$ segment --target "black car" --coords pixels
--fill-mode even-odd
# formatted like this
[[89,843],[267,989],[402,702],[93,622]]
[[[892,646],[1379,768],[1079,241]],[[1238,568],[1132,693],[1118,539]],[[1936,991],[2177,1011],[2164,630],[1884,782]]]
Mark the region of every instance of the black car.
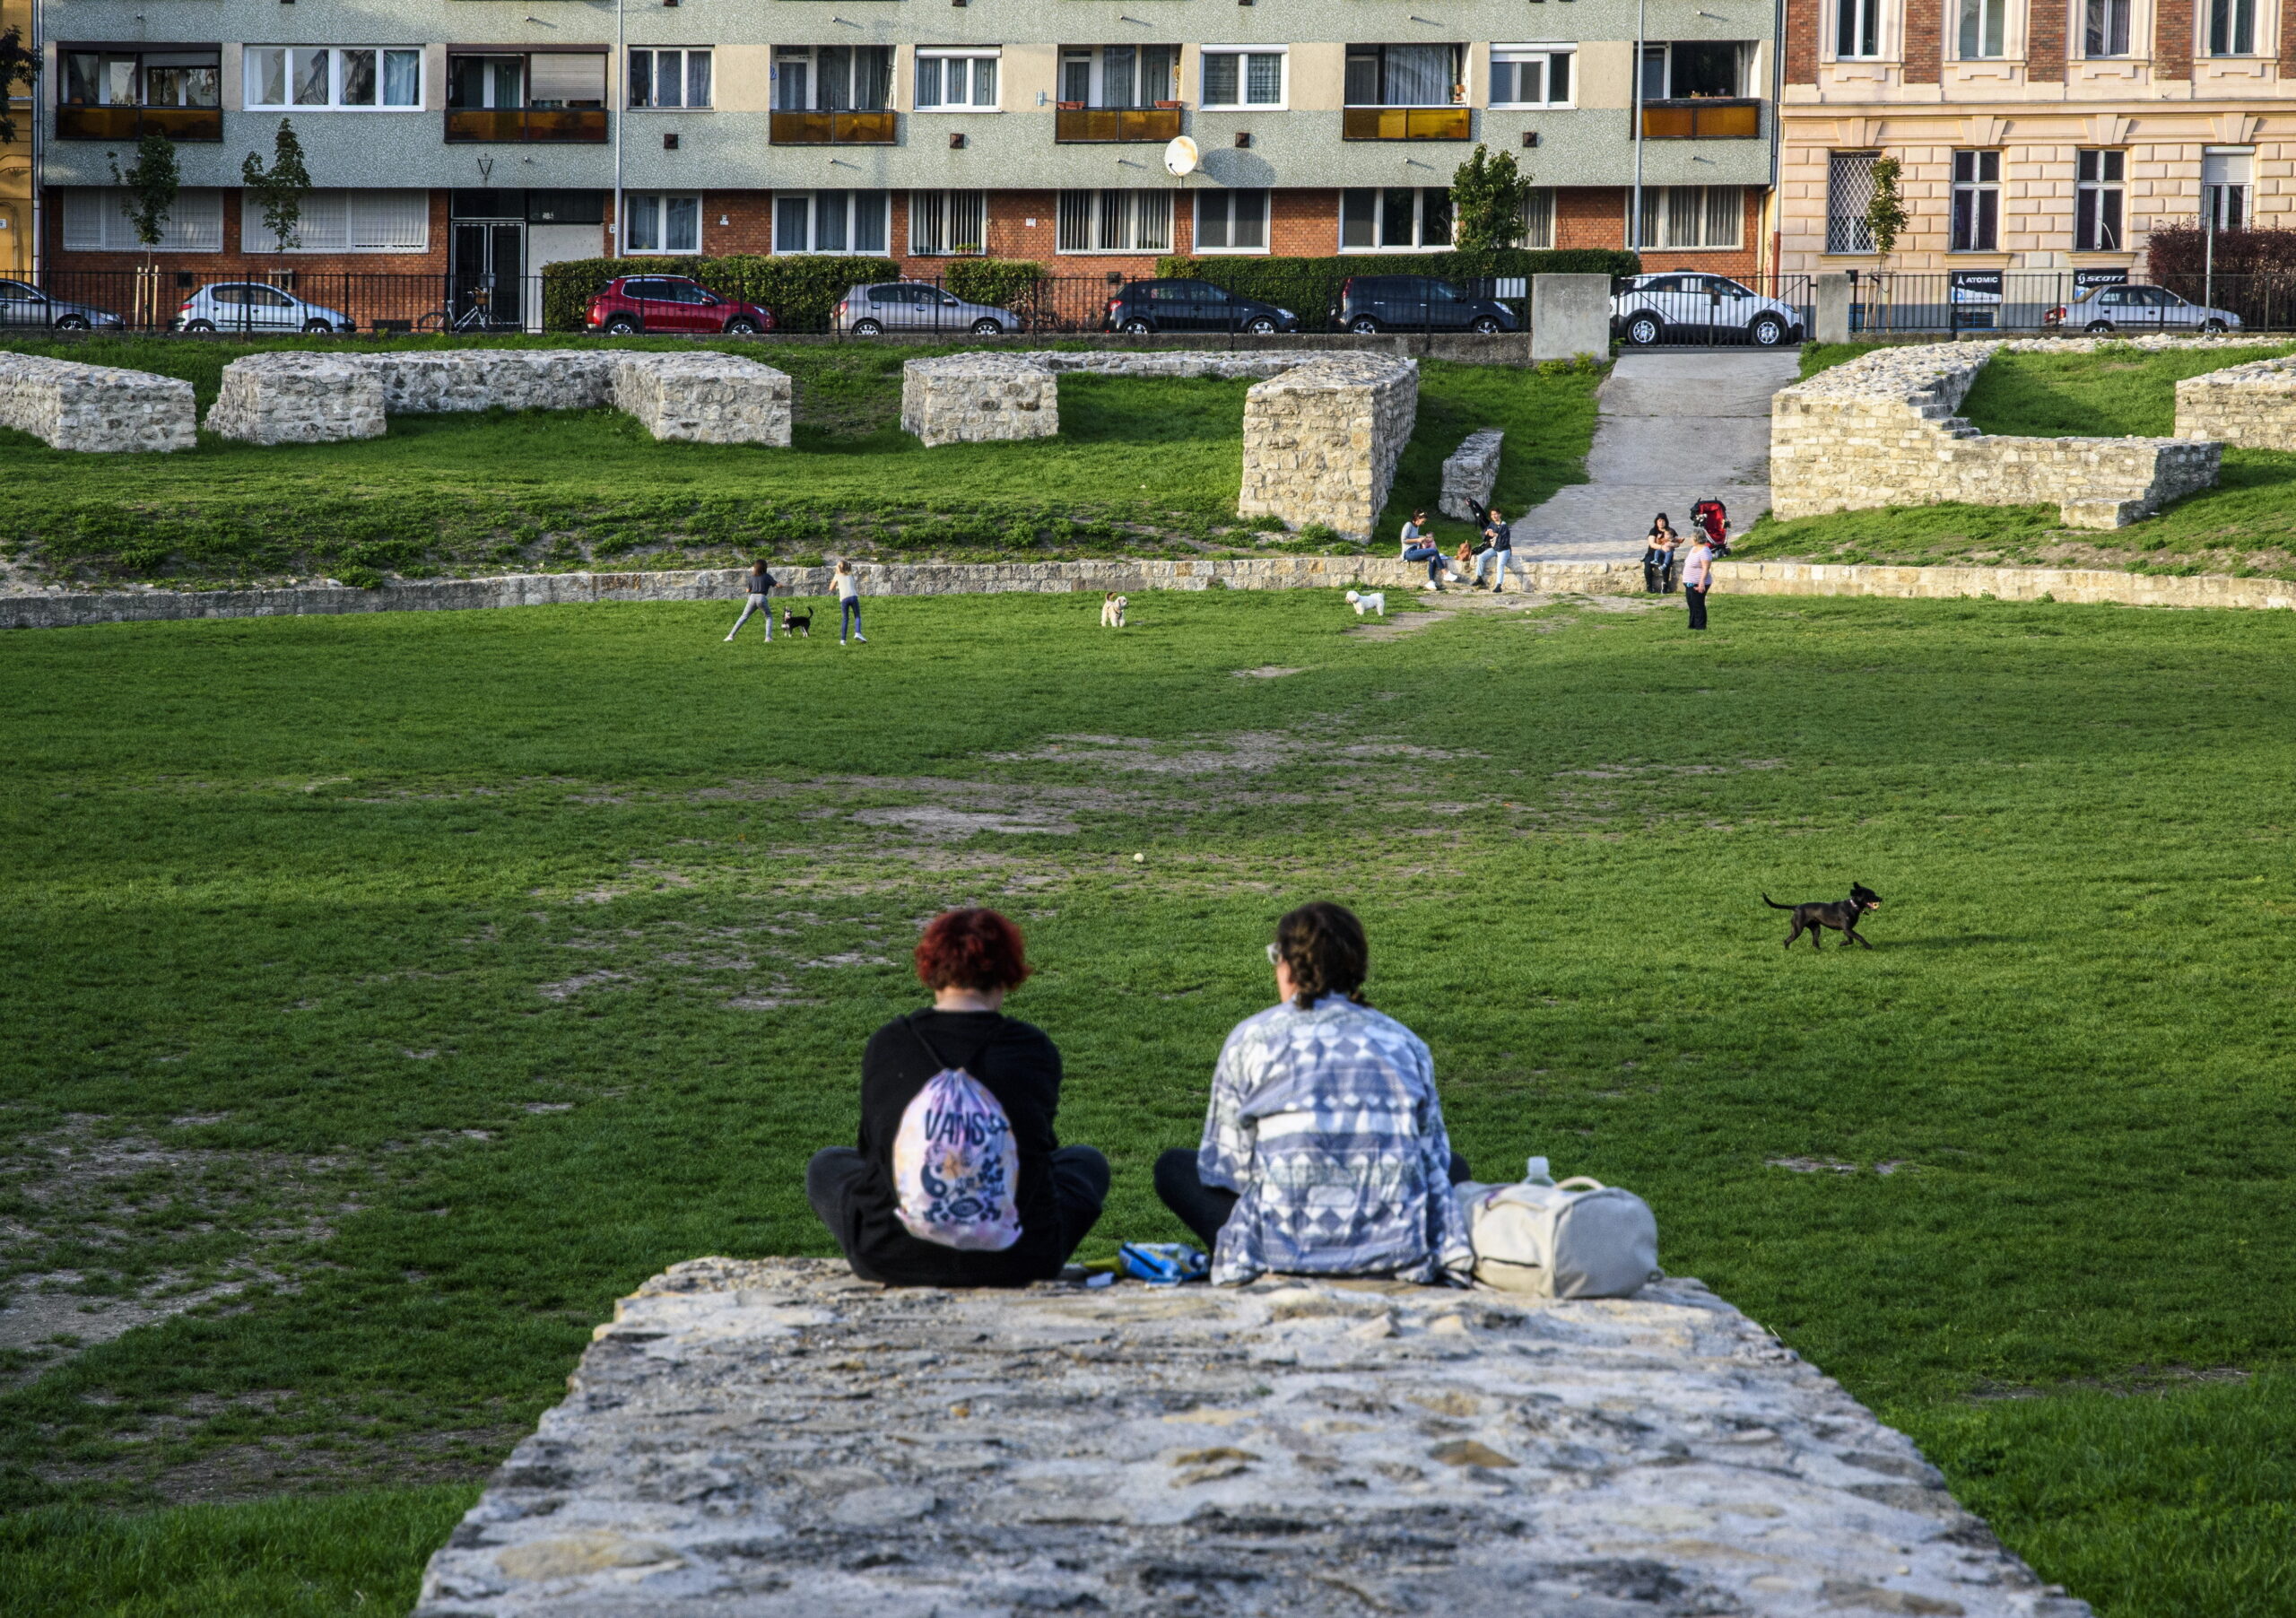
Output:
[[1105,329],[1136,334],[1168,331],[1213,331],[1267,334],[1297,332],[1300,319],[1292,311],[1247,298],[1205,282],[1194,280],[1153,280],[1128,283],[1109,299],[1104,323]]
[[1479,297],[1447,281],[1422,275],[1353,275],[1342,283],[1338,300],[1329,313],[1335,326],[1364,335],[1386,330],[1469,330],[1484,335],[1520,331],[1520,319],[1508,305],[1495,299]]

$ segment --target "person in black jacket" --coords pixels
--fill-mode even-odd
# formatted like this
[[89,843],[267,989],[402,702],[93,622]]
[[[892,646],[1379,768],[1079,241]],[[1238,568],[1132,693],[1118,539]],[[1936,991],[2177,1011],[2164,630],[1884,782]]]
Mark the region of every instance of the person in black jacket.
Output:
[[[829,1147],[813,1155],[805,1175],[808,1201],[837,1240],[857,1276],[889,1285],[1015,1286],[1054,1278],[1098,1220],[1109,1192],[1111,1172],[1103,1154],[1090,1146],[1059,1146],[1054,1129],[1062,1078],[1060,1052],[1042,1030],[1002,1014],[1004,998],[1030,975],[1020,929],[996,911],[977,909],[948,911],[929,923],[916,950],[917,975],[935,995],[933,1007],[889,1022],[874,1035],[863,1053],[859,1147]],[[1017,1152],[1020,1239],[1003,1251],[959,1250],[914,1237],[899,1218],[892,1151],[909,1104],[944,1067],[962,1067],[996,1099],[1012,1125]]]
[[728,643],[735,639],[740,629],[752,614],[760,614],[766,639],[770,642],[773,639],[773,623],[769,599],[770,591],[778,582],[770,572],[767,561],[761,557],[754,562],[746,578],[747,602],[742,613],[733,629],[725,639]]

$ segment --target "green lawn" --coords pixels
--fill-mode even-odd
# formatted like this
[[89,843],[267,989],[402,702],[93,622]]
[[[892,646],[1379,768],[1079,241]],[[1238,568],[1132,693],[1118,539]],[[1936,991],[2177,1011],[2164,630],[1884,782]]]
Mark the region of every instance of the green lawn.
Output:
[[[1707,639],[1637,602],[1453,619],[1397,639],[1365,640],[1333,596],[1215,592],[1135,597],[1133,630],[1100,631],[1091,602],[1049,596],[873,601],[870,645],[721,643],[727,610],[702,604],[115,626],[0,637],[0,809],[11,858],[0,945],[0,1257],[22,1328],[0,1370],[0,1608],[51,1614],[403,1612],[421,1560],[483,1472],[548,1405],[613,1297],[683,1257],[827,1251],[798,1188],[806,1154],[851,1135],[862,1041],[918,996],[902,965],[919,918],[958,900],[1008,907],[1043,970],[1015,1002],[1066,1054],[1064,1135],[1109,1152],[1117,1191],[1091,1246],[1180,1235],[1149,1188],[1152,1153],[1193,1140],[1222,1033],[1270,996],[1259,947],[1282,909],[1318,895],[1358,906],[1376,942],[1372,997],[1430,1040],[1458,1145],[1493,1176],[1536,1152],[1651,1199],[1668,1269],[1701,1276],[1918,1439],[2009,1542],[2112,1618],[2238,1618],[2296,1613],[2296,1287],[2290,779],[2296,767],[2296,626],[2285,614],[1722,597]],[[1857,877],[1885,895],[1871,952],[1781,952],[1777,899],[1831,897]]]
[[[732,565],[761,549],[806,561],[826,552],[953,559],[1098,554],[1195,555],[1290,545],[1334,550],[1330,535],[1271,535],[1237,523],[1245,381],[1064,378],[1059,437],[1033,442],[925,448],[897,427],[902,361],[942,348],[714,344],[787,369],[797,386],[795,443],[788,450],[654,442],[631,418],[613,411],[395,417],[385,438],[340,445],[257,447],[202,435],[196,449],[171,456],[101,457],[52,451],[28,434],[0,431],[0,471],[16,492],[0,532],[0,552],[57,579],[222,582],[331,575],[351,581],[544,568]],[[1598,378],[1427,361],[1419,426],[1398,475],[1391,534],[1412,503],[1435,504],[1441,462],[1471,431],[1498,425],[1509,434],[1498,496],[1520,508],[1583,478]],[[227,343],[141,338],[14,346],[191,379],[204,413],[231,357],[310,342]],[[468,345],[448,338],[331,342],[330,350]],[[683,340],[634,339],[640,345],[689,347]],[[559,339],[546,345],[600,346],[596,340]]]
[[[2182,500],[2154,518],[2112,533],[2064,529],[2056,505],[1993,507],[1950,502],[1845,512],[1787,521],[1763,520],[1737,550],[1744,557],[1926,565],[2044,565],[2115,568],[2162,573],[2223,573],[2296,578],[2296,454],[2235,449],[2225,453],[2220,488]],[[1961,413],[1986,432],[2013,435],[2169,436],[2173,431],[2175,383],[2182,378],[2290,351],[2283,340],[2239,348],[2144,352],[2132,346],[2090,354],[2012,353],[1997,357],[1979,375]],[[1876,344],[1813,344],[1803,352],[1805,378],[1872,351]]]

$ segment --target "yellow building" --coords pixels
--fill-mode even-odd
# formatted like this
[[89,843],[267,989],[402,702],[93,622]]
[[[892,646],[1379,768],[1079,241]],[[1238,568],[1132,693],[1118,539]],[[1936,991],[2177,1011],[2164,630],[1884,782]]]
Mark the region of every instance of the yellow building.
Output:
[[[30,276],[33,267],[33,141],[37,103],[28,86],[17,84],[10,102],[15,138],[0,145],[0,275]],[[26,47],[32,42],[32,10],[30,0],[0,0],[0,33],[13,28]]]

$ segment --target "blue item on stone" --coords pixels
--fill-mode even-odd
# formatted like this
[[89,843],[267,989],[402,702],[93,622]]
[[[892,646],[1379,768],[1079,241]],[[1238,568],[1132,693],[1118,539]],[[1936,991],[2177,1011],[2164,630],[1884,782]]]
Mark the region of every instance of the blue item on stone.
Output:
[[1181,1243],[1126,1243],[1119,1248],[1119,1261],[1127,1274],[1152,1284],[1170,1285],[1206,1279],[1209,1270],[1209,1256]]

